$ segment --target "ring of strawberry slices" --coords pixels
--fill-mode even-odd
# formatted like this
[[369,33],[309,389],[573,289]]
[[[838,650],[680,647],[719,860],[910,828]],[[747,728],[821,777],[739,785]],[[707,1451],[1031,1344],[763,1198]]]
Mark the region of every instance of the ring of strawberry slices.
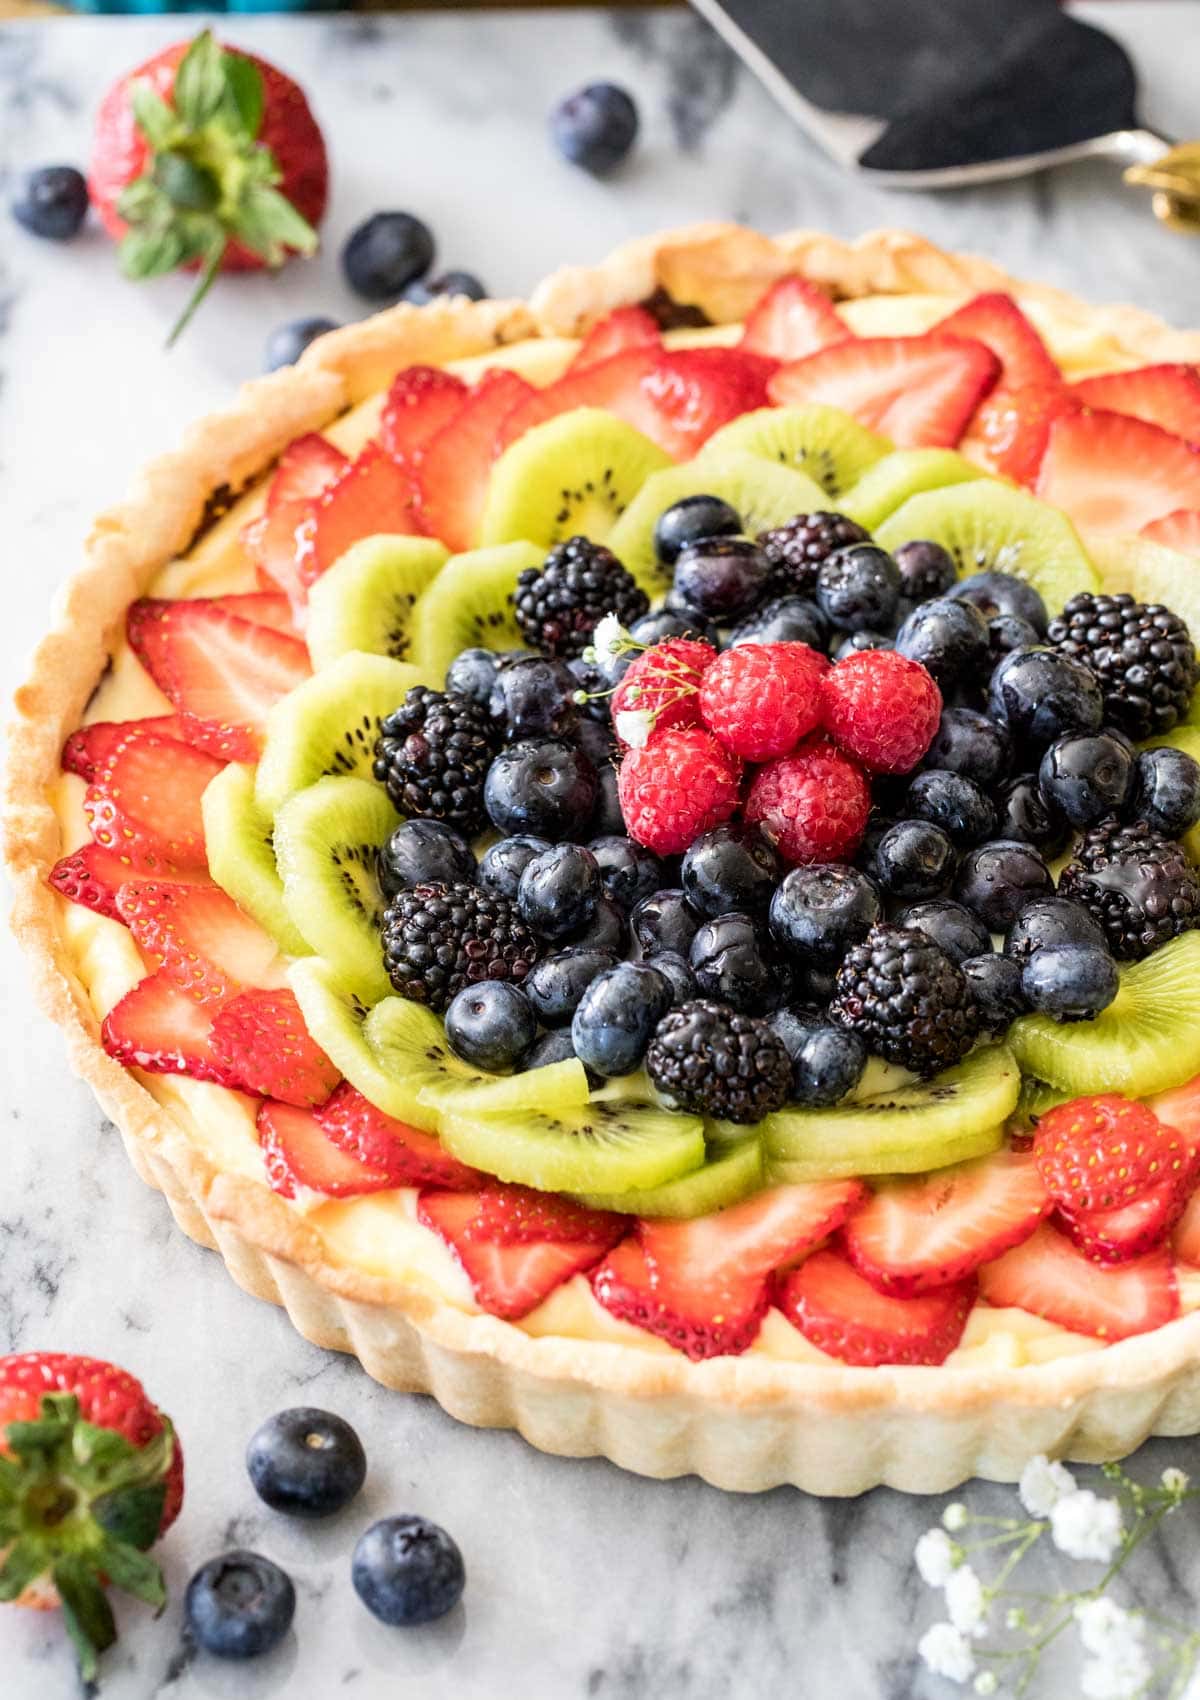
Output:
[[[302,636],[307,589],[352,543],[381,531],[436,535],[453,551],[471,547],[494,455],[530,425],[576,405],[608,407],[683,459],[729,418],[770,402],[825,401],[905,446],[952,446],[1064,508],[1085,531],[1137,532],[1186,550],[1200,539],[1200,343],[1127,309],[1105,314],[1037,289],[1016,291],[992,268],[886,233],[853,247],[806,236],[776,243],[727,227],[705,227],[627,249],[602,267],[552,278],[533,303],[406,307],[321,341],[295,370],[252,386],[236,412],[202,426],[184,453],[157,464],[136,501],[106,518],[17,704],[23,720],[8,778],[7,849],[17,888],[16,925],[37,960],[41,998],[71,1035],[72,1058],[121,1127],[140,1173],[167,1192],[186,1230],[221,1247],[243,1283],[285,1303],[309,1337],[354,1349],[380,1380],[432,1389],[472,1421],[515,1422],[551,1451],[601,1450],[657,1475],[694,1469],[738,1487],[791,1480],[828,1492],[855,1491],[883,1478],[915,1488],[1015,1470],[1038,1447],[1096,1446],[1113,1455],[1186,1410],[1200,1324],[1181,1316],[1181,1267],[1200,1263],[1195,1082],[1137,1109],[1142,1164],[1123,1197],[1073,1198],[1060,1136],[1108,1138],[1123,1109],[1102,1098],[1050,1112],[1033,1138],[972,1166],[873,1191],[860,1180],[773,1187],[708,1219],[640,1223],[476,1175],[427,1135],[385,1116],[335,1070],[308,1034],[275,945],[208,876],[200,797],[226,763],[257,759],[268,709],[311,671]],[[391,1277],[319,1229],[320,1212],[404,1190],[408,1232],[454,1252]],[[1078,1338],[1079,1351],[1027,1362],[1001,1348],[938,1371],[989,1308],[1037,1316]],[[112,656],[116,679],[143,667],[161,693],[162,713],[78,723]],[[679,347],[646,308],[665,295],[734,330],[734,346]],[[881,1413],[876,1442],[802,1454],[832,1410]],[[143,976],[114,1000],[99,939],[121,928]],[[206,504],[272,467],[271,477],[188,553]],[[595,1338],[574,1337],[561,1298],[581,1283],[612,1324]],[[679,1400],[688,1418],[673,1436],[638,1426],[621,1401]],[[250,1101],[257,1142],[234,1155],[215,1103]],[[551,381],[500,363],[495,347],[539,337]],[[1127,1382],[1147,1390],[1136,1414],[1114,1415],[1103,1388]],[[64,846],[61,821],[82,810],[89,836]],[[1072,361],[1061,373],[1027,314]],[[568,1382],[584,1400],[556,1407],[548,1392]],[[1026,1413],[1019,1441],[1003,1430],[1015,1407]],[[584,342],[556,349],[550,338],[584,328]],[[770,1426],[787,1412],[786,1443]]]

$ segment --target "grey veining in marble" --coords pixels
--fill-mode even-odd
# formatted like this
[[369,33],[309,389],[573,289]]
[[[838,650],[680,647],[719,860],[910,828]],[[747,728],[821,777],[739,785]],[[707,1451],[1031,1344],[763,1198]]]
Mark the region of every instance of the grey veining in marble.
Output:
[[[933,1611],[910,1566],[912,1543],[941,1507],[881,1491],[858,1502],[824,1504],[789,1491],[738,1499],[694,1482],[648,1484],[604,1463],[542,1458],[516,1437],[461,1428],[426,1400],[386,1394],[351,1364],[307,1346],[279,1314],[241,1294],[215,1260],[178,1234],[162,1201],[138,1182],[90,1095],[67,1075],[58,1034],[30,1010],[23,966],[7,936],[0,943],[7,1067],[0,1187],[0,1351],[53,1345],[126,1361],[177,1419],[189,1459],[190,1495],[164,1554],[174,1599],[162,1621],[120,1607],[124,1640],[106,1663],[106,1700],[326,1700],[336,1693],[383,1700],[945,1700],[952,1690],[918,1672],[912,1647]],[[335,266],[340,239],[367,212],[392,204],[423,213],[437,230],[445,262],[476,268],[497,292],[521,291],[562,259],[590,260],[631,234],[707,215],[735,216],[769,230],[803,223],[846,233],[896,222],[1098,299],[1132,299],[1182,324],[1198,320],[1200,248],[1156,227],[1143,201],[1099,165],[941,198],[891,195],[852,183],[798,134],[704,27],[685,13],[445,14],[396,19],[239,19],[230,36],[280,61],[312,90],[334,154],[334,197],[324,257],[279,276],[224,284],[171,357],[160,346],[187,286],[175,280],[139,289],[119,281],[107,243],[93,233],[65,251],[40,245],[0,219],[0,499],[4,694],[46,619],[51,592],[73,568],[90,514],[120,492],[137,466],[255,369],[274,322],[301,312],[355,312]],[[92,107],[107,81],[181,32],[179,19],[0,27],[0,167],[84,156]],[[360,1427],[373,1465],[362,1503],[323,1528],[293,1527],[256,1505],[239,1461],[247,1436],[266,1413],[298,1401],[329,1404]],[[244,1671],[182,1653],[178,1599],[190,1568],[228,1542],[259,1545],[293,1569],[301,1596],[294,1632],[272,1657]],[[467,1554],[465,1605],[439,1626],[403,1634],[373,1623],[348,1587],[348,1552],[367,1518],[406,1508],[446,1522]],[[1122,34],[1144,70],[1146,121],[1177,134],[1195,133],[1200,4],[1143,0],[1087,8]],[[544,142],[544,113],[567,87],[602,74],[628,83],[643,104],[645,142],[620,180],[596,184],[557,161]],[[78,1692],[56,1622],[0,1611],[0,1695],[5,1700],[66,1700]],[[1133,1579],[1143,1604],[1185,1618],[1200,1599],[1194,1515],[1139,1555]],[[1148,1475],[1174,1460],[1200,1475],[1200,1445],[1150,1445],[1137,1464]],[[1076,1665],[1064,1654],[1033,1700],[1071,1700]],[[976,1486],[967,1495],[978,1508],[1011,1508],[1008,1491]]]

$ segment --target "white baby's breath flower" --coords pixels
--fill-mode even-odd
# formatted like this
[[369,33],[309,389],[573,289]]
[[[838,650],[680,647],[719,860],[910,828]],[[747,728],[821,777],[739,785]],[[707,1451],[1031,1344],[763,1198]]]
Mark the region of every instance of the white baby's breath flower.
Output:
[[926,1631],[918,1644],[918,1654],[930,1671],[958,1684],[966,1684],[975,1673],[975,1658],[967,1638],[951,1622],[937,1622]]
[[1161,1485],[1164,1489],[1173,1494],[1183,1494],[1188,1488],[1190,1479],[1186,1471],[1176,1467],[1167,1467],[1161,1474]]
[[632,749],[643,749],[648,742],[653,728],[653,716],[648,710],[625,710],[616,712],[614,719],[614,726],[618,736],[625,745]]
[[625,629],[615,613],[608,613],[600,620],[594,630],[593,637],[593,646],[597,659],[602,662],[619,654],[622,646],[630,640],[630,635]]
[[977,1574],[969,1564],[956,1569],[945,1585],[946,1609],[951,1622],[964,1634],[977,1637],[985,1633],[986,1603],[983,1587]]
[[914,1557],[918,1572],[927,1585],[936,1588],[943,1587],[960,1560],[961,1551],[941,1528],[932,1528],[924,1533],[917,1542],[914,1552]]
[[1116,1501],[1101,1498],[1088,1489],[1072,1491],[1057,1501],[1050,1511],[1051,1535],[1056,1547],[1069,1556],[1081,1560],[1109,1561],[1113,1556],[1120,1542],[1122,1531],[1121,1511]]
[[968,1514],[966,1506],[960,1502],[954,1502],[944,1510],[942,1517],[943,1528],[955,1533],[965,1528],[968,1521]]
[[1192,1672],[1189,1682],[1178,1700],[1200,1700],[1200,1663]]
[[1116,1663],[1142,1654],[1145,1640],[1145,1624],[1143,1619],[1104,1597],[1078,1602],[1073,1610],[1083,1648],[1097,1658]]
[[1081,1672],[1081,1692],[1089,1700],[1135,1700],[1143,1693],[1153,1673],[1151,1662],[1141,1645],[1132,1645],[1120,1656],[1107,1656],[1086,1660]]
[[976,1677],[973,1686],[974,1693],[981,1696],[991,1696],[996,1694],[999,1686],[995,1672],[988,1670],[980,1672]]
[[1020,1478],[1018,1492],[1023,1507],[1032,1517],[1039,1518],[1047,1516],[1057,1501],[1075,1490],[1075,1479],[1061,1463],[1049,1461],[1045,1455],[1037,1455],[1027,1462]]

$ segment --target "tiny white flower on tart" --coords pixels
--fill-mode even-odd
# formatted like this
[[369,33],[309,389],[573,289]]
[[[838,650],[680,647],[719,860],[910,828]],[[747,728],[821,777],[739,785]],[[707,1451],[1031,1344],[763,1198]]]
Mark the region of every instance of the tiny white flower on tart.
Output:
[[1042,1453],[1028,1461],[1021,1475],[1018,1488],[1019,1498],[1024,1508],[1032,1517],[1040,1518],[1048,1515],[1059,1500],[1075,1490],[1075,1480],[1070,1471],[1060,1463],[1051,1461]]
[[946,1585],[961,1557],[961,1551],[942,1528],[932,1528],[924,1533],[918,1541],[914,1550],[914,1559],[919,1573],[926,1584],[937,1589]]
[[968,1514],[966,1506],[960,1502],[954,1502],[945,1509],[942,1518],[943,1527],[952,1532],[960,1531],[965,1527],[968,1521]]
[[1057,1501],[1050,1513],[1051,1535],[1055,1546],[1070,1557],[1082,1560],[1109,1561],[1115,1553],[1122,1537],[1121,1507],[1113,1500],[1104,1499],[1089,1490],[1074,1490]]
[[1190,1478],[1187,1472],[1177,1467],[1167,1467],[1162,1473],[1160,1480],[1161,1487],[1170,1493],[1181,1495],[1186,1492],[1190,1484]]
[[609,613],[600,620],[594,630],[592,647],[598,660],[602,661],[616,657],[631,640],[630,635],[623,626],[615,613]]
[[631,749],[640,749],[645,747],[653,729],[654,718],[650,711],[644,710],[619,710],[614,717],[614,726],[619,738]]
[[976,1667],[974,1654],[967,1638],[951,1622],[937,1622],[926,1631],[918,1644],[918,1654],[930,1671],[960,1685],[968,1682],[975,1672]]

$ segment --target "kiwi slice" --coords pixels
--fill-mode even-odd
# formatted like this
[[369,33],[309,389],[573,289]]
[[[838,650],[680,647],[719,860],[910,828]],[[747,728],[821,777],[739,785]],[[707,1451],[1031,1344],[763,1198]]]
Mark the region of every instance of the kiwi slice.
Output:
[[442,1142],[457,1158],[506,1180],[545,1190],[614,1195],[655,1187],[701,1167],[705,1154],[702,1120],[647,1105],[608,1103],[594,1103],[555,1112],[531,1110],[489,1116],[445,1113],[441,1125]]
[[913,495],[954,484],[979,480],[981,475],[978,467],[951,450],[934,448],[896,450],[874,463],[845,495],[841,502],[841,510],[868,530],[873,530]]
[[753,1136],[733,1143],[714,1146],[701,1167],[656,1187],[615,1194],[578,1194],[578,1201],[592,1208],[625,1212],[641,1217],[686,1219],[703,1216],[735,1203],[761,1189],[766,1182],[761,1141]]
[[[288,977],[310,1034],[349,1082],[382,1111],[425,1131],[436,1131],[436,1113],[419,1105],[413,1085],[401,1074],[392,1074],[367,1041],[363,1026],[372,1006],[340,980],[332,964],[312,955],[290,965]],[[423,1012],[438,1030],[438,1043],[445,1044],[440,1022],[427,1011]]]
[[272,819],[286,799],[325,776],[370,776],[380,720],[401,704],[408,690],[422,679],[416,668],[381,655],[353,652],[346,653],[280,700],[268,714],[266,742],[256,778],[256,796],[261,810]]
[[879,1096],[826,1110],[784,1110],[767,1118],[762,1129],[771,1170],[782,1164],[789,1179],[924,1171],[962,1160],[964,1146],[981,1155],[1002,1143],[1002,1124],[1017,1102],[1021,1078],[1013,1054],[1002,1044],[975,1049],[964,1061],[929,1080],[909,1082]]
[[1169,942],[1145,960],[1122,967],[1117,997],[1095,1020],[1061,1026],[1046,1015],[1032,1014],[1017,1019],[1007,1037],[1023,1070],[1072,1095],[1106,1092],[1137,1098],[1167,1090],[1200,1074],[1200,933],[1188,932]]
[[1088,539],[1089,552],[1101,576],[1106,592],[1128,591],[1140,601],[1165,605],[1187,622],[1194,642],[1200,643],[1200,575],[1195,558],[1145,538],[1096,535]]
[[724,460],[731,452],[746,452],[803,472],[822,486],[826,498],[839,498],[874,464],[893,448],[889,440],[866,429],[846,414],[824,404],[812,404],[801,407],[769,407],[750,412],[728,423],[709,438],[698,458],[705,463]]
[[876,542],[889,551],[913,539],[931,540],[943,545],[954,558],[961,577],[983,570],[997,570],[1026,579],[1038,590],[1052,615],[1073,595],[1099,589],[1099,579],[1068,518],[1059,511],[995,479],[981,478],[911,496],[876,529]]
[[350,548],[313,586],[309,594],[306,642],[315,668],[321,669],[348,651],[369,652],[407,662],[412,646],[412,612],[418,598],[439,571],[448,556],[445,547],[434,539],[409,536],[380,535],[364,539]]
[[563,413],[529,430],[508,448],[494,466],[480,526],[480,543],[488,545],[527,538],[548,548],[575,534],[603,542],[647,477],[672,463],[668,454],[622,419],[597,408],[582,408]]
[[1035,1128],[1039,1119],[1051,1109],[1068,1100],[1069,1095],[1034,1076],[1024,1076],[1017,1102],[1009,1119],[1009,1129],[1027,1133]]
[[647,479],[609,535],[608,544],[651,597],[670,589],[672,569],[659,562],[654,549],[654,526],[664,510],[685,497],[702,493],[719,496],[731,504],[741,517],[743,531],[749,536],[781,524],[793,516],[824,508],[827,498],[824,491],[803,473],[744,452],[734,452],[710,462],[706,459],[664,469]]
[[255,767],[230,762],[211,782],[202,796],[201,804],[209,870],[215,882],[269,933],[283,951],[294,956],[308,955],[311,947],[291,919],[285,903],[282,883],[277,868],[270,822],[263,815],[255,800]]
[[517,541],[490,548],[475,550],[452,557],[419,599],[413,615],[413,660],[425,681],[441,688],[449,664],[464,648],[481,647],[499,651],[522,646],[525,641],[513,614],[513,596],[519,574],[528,567],[541,565],[546,551],[531,542]]
[[376,872],[377,852],[400,820],[382,788],[364,779],[328,777],[296,793],[281,807],[274,824],[274,846],[288,914],[311,948],[331,965],[340,980],[372,1001],[387,996],[391,986],[383,967],[379,931],[384,902]]

